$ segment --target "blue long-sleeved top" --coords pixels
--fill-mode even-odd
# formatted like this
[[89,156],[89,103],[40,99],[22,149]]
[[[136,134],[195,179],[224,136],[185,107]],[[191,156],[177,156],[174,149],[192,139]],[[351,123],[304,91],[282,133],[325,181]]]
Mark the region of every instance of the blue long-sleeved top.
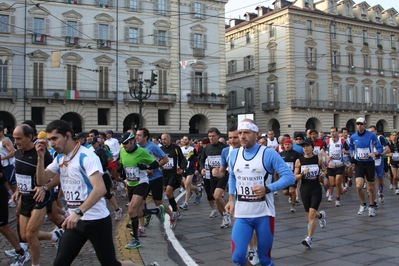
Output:
[[355,160],[363,162],[370,162],[374,160],[374,159],[368,156],[371,153],[375,152],[375,149],[380,155],[383,151],[383,147],[375,134],[366,130],[361,134],[358,132],[352,135],[349,140],[350,153],[354,158]]
[[[295,177],[293,173],[289,168],[285,162],[277,152],[273,149],[267,148],[264,152],[263,157],[263,161],[261,162],[267,171],[272,174],[276,171],[280,176],[279,180],[275,182],[267,185],[271,192],[284,189],[295,182]],[[236,187],[236,178],[233,169],[234,163],[237,157],[237,152],[241,149],[233,149],[230,154],[229,165],[231,170],[229,174],[229,194],[234,194]],[[254,157],[259,149],[260,144],[255,144],[254,146],[248,149],[244,149],[243,157],[247,160],[249,160]]]

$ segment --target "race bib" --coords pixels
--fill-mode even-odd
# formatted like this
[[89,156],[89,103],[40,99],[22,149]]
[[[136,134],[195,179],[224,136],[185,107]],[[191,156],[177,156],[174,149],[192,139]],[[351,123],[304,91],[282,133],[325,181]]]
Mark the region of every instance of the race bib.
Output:
[[220,167],[221,163],[221,155],[217,155],[215,156],[209,156],[207,157],[208,163],[208,167],[212,169],[212,168],[219,167]]
[[332,157],[332,160],[340,160],[341,158],[341,151],[334,150],[333,153],[332,151],[330,156]]
[[264,180],[263,176],[250,176],[246,177],[242,176],[238,176],[237,179],[236,187],[237,191],[237,200],[240,201],[248,201],[252,202],[257,201],[263,201],[265,200],[264,196],[263,198],[257,198],[254,193],[252,189],[252,187],[257,186],[264,186]]
[[318,156],[320,153],[320,147],[319,146],[315,146],[314,149],[313,153],[315,153],[313,154]]
[[292,162],[286,162],[287,165],[292,172],[294,168],[294,163]]
[[15,175],[19,191],[22,193],[32,192],[32,178],[30,175],[26,175],[18,174],[16,173]]
[[126,179],[129,181],[139,181],[140,179],[140,169],[137,167],[125,167]]
[[399,161],[399,153],[398,152],[394,152],[392,156],[392,160],[395,161]]
[[370,152],[369,148],[357,148],[357,156],[359,160],[365,160],[369,159],[369,156]]
[[[67,206],[71,208],[76,208],[80,206],[88,196],[86,191],[85,189],[86,185],[82,184],[83,180],[78,180],[69,178],[67,175],[65,177],[65,171],[61,171],[61,184],[64,194],[65,199],[67,203]],[[67,167],[62,167],[65,168]]]
[[305,169],[309,169],[309,172],[305,175],[304,179],[313,180],[317,179],[317,176],[318,178],[320,172],[319,167],[317,164],[313,164],[311,165],[307,165],[301,166],[301,172],[304,172]]
[[331,160],[330,162],[329,160],[328,167],[331,168],[337,168],[343,166],[343,162],[340,160]]
[[168,156],[168,161],[167,163],[163,165],[163,169],[168,170],[173,169],[174,166],[174,162],[173,158],[169,158]]

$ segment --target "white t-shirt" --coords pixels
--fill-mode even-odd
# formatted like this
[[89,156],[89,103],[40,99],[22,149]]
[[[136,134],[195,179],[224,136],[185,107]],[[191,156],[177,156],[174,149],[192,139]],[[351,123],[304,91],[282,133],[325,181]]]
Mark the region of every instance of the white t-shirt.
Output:
[[276,149],[279,144],[277,139],[275,136],[273,140],[269,140],[271,139],[267,138],[267,147],[269,148]]
[[[92,151],[82,146],[81,145],[75,156],[66,165],[62,165],[64,161],[67,162],[72,155],[72,152],[65,157],[62,155],[58,155],[48,167],[46,168],[52,172],[60,175],[61,188],[62,188],[70,212],[72,212],[82,204],[87,199],[93,188],[88,177],[98,171],[102,174],[98,177],[102,179],[103,169],[99,157]],[[81,218],[81,220],[96,220],[104,218],[110,214],[107,208],[104,198],[102,198],[88,210],[84,214]]]
[[117,139],[113,138],[109,138],[111,139],[108,139],[103,143],[109,147],[110,151],[113,155],[113,161],[116,161],[118,159],[120,151],[121,148],[119,143]]

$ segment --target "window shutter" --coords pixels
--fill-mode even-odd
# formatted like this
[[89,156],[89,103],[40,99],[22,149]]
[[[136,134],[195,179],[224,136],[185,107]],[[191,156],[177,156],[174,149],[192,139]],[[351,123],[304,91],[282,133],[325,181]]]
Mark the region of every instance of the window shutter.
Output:
[[143,28],[139,28],[139,44],[143,44],[143,37],[144,39],[143,34]]
[[159,10],[158,9],[158,0],[154,0],[154,13],[157,14],[158,14]]
[[251,54],[250,59],[250,64],[252,70],[254,67],[254,58]]
[[45,19],[45,33],[48,37],[50,34],[50,19]]
[[10,16],[10,21],[9,32],[11,33],[15,33],[15,16]]
[[234,68],[234,73],[238,72],[237,71],[237,61],[236,60],[232,61],[234,62],[234,67],[233,70]]
[[206,11],[205,7],[206,7],[205,3],[201,3],[201,17],[202,19],[206,19],[205,13]]
[[96,23],[94,25],[94,39],[98,39],[99,37],[99,25],[100,24]]
[[358,87],[356,86],[354,86],[354,102],[357,102],[358,97],[357,93],[358,95]]
[[168,30],[167,33],[167,46],[171,46],[171,30]]
[[246,70],[247,70],[246,57],[243,57],[243,69]]
[[190,35],[190,48],[194,48],[194,36],[195,34],[191,32]]
[[78,33],[77,34],[79,38],[82,38],[83,28],[82,22],[80,20],[77,24],[78,28]]
[[68,25],[66,20],[65,20],[61,22],[62,25],[62,29],[61,36],[63,36],[63,37],[67,35],[67,27]]
[[203,81],[202,79],[203,89],[204,93],[208,93],[208,79],[207,72],[203,72],[202,75],[202,77]]
[[277,101],[278,99],[278,84],[279,83],[275,82],[274,95],[274,99],[271,100],[273,101]]
[[126,10],[130,10],[130,0],[126,0],[125,2],[126,8]]
[[198,93],[200,93],[199,91],[195,91],[195,72],[193,71],[191,71],[190,83],[191,89],[192,92],[200,94]]
[[137,8],[138,10],[137,11],[141,12],[142,10],[142,0],[137,0]]
[[205,34],[202,35],[203,41],[203,48],[206,49],[207,49],[207,35]]
[[113,5],[113,0],[108,0],[108,7],[112,7]]
[[100,5],[100,1],[99,0],[95,0],[95,4],[98,8]]
[[310,90],[310,82],[308,81],[306,81],[306,87],[305,98],[308,99],[311,97],[309,92]]
[[341,60],[340,53],[338,50],[337,55],[337,62],[338,66],[341,64]]
[[313,49],[313,55],[314,53],[313,60],[316,64],[317,62],[317,49],[315,46]]
[[33,32],[33,22],[34,18],[32,17],[28,17],[28,30],[29,32]]
[[67,90],[71,90],[71,76],[72,78],[71,71],[72,71],[71,68],[72,67],[69,63],[67,66]]
[[314,97],[315,95],[315,100],[319,100],[319,83],[317,82],[315,82],[315,90]]
[[308,62],[309,58],[308,49],[310,48],[305,46],[304,50],[305,48],[305,61]]
[[125,27],[125,35],[124,39],[125,37],[125,42],[128,43],[130,42],[129,35],[129,31],[130,27],[126,26]]
[[73,65],[72,74],[72,82],[73,90],[77,90],[77,66],[75,65]]
[[169,0],[165,0],[166,2],[166,10],[165,14],[168,15],[172,14],[171,13],[171,1]]
[[[107,92],[108,92],[109,78],[108,67],[104,67],[103,69],[104,73],[104,91]],[[105,96],[106,99],[108,95],[107,94],[103,95]]]
[[114,40],[114,25],[109,25],[109,40]]
[[43,89],[45,87],[43,86],[44,80],[44,63],[39,63],[39,89]]
[[266,86],[267,90],[266,89],[267,95],[267,100],[266,98],[267,102],[271,102],[272,101],[271,98],[271,90],[269,82]]
[[158,30],[154,29],[153,31],[153,35],[154,45],[158,45]]
[[190,14],[191,18],[195,18],[195,3],[193,0],[191,3],[190,9],[190,13],[192,14]]

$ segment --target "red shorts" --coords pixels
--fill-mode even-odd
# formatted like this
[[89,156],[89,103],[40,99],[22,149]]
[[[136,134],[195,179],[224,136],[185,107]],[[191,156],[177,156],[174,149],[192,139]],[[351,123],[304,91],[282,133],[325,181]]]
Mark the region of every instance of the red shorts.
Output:
[[110,163],[109,161],[108,167],[109,169],[113,169],[113,170],[117,169],[118,163],[117,165],[117,161],[111,161]]

